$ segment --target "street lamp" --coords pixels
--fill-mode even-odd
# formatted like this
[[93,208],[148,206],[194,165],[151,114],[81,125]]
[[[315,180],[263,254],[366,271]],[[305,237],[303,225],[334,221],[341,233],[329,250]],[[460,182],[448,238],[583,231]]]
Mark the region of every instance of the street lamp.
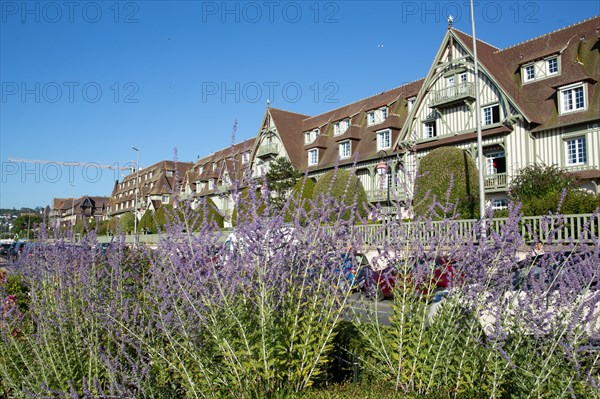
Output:
[[137,229],[137,219],[138,203],[139,181],[139,170],[140,166],[139,161],[139,149],[134,146],[130,147],[137,153],[136,176],[136,189],[135,193],[134,216],[134,226],[135,242],[133,243],[137,244],[137,236],[138,238]]
[[379,150],[378,156],[381,160],[376,166],[377,173],[381,179],[386,179],[387,193],[386,206],[391,207],[390,200],[390,184],[389,180],[388,175],[390,171],[390,167],[387,162],[383,159],[384,155],[387,159],[388,155],[385,150]]
[[70,185],[72,188],[72,207],[71,211],[72,221],[73,226],[75,225],[76,221],[76,217],[74,211],[75,192],[75,186],[74,184],[70,184]]

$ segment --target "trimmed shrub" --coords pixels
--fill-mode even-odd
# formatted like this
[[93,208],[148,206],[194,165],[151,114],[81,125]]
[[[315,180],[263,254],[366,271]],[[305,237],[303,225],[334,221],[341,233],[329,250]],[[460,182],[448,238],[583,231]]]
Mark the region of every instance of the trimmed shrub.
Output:
[[262,199],[260,189],[257,189],[254,200],[250,194],[250,188],[246,187],[239,193],[239,199],[236,203],[232,213],[232,226],[237,226],[242,221],[252,221],[254,217],[254,212],[258,216],[265,216],[266,204]]
[[456,210],[465,219],[478,217],[478,192],[479,188],[478,179],[478,174],[475,160],[463,150],[453,147],[440,147],[432,151],[421,160],[418,169],[418,175],[415,183],[416,191],[413,199],[414,211],[416,215],[425,215],[430,213],[433,204],[437,204],[433,210],[433,214],[440,218],[453,215]]
[[138,224],[138,232],[142,233],[153,234],[157,233],[157,228],[153,213],[151,210],[146,210],[146,211],[140,220]]
[[195,223],[194,229],[195,231],[199,230],[205,221],[205,220],[209,223],[215,223],[219,228],[223,228],[224,224],[224,220],[216,205],[212,199],[207,197],[202,201],[200,202],[197,209],[198,217]]
[[134,231],[135,217],[133,213],[131,212],[127,212],[119,217],[119,224],[118,222],[119,229],[128,234],[133,232]]
[[102,220],[98,225],[97,235],[107,235],[108,233],[108,228],[110,221],[108,220]]
[[596,195],[588,192],[576,189],[574,189],[567,192],[561,210],[563,214],[580,214],[593,213],[598,208],[600,208],[600,194]]
[[[291,192],[291,199],[289,207],[285,214],[284,220],[287,222],[291,222],[297,205],[302,206],[304,214],[309,215],[311,208],[311,204],[310,202],[314,197],[315,182],[309,178],[308,178],[297,181]],[[301,217],[300,223],[305,223],[306,217]]]
[[[341,212],[341,216],[343,220],[348,220],[351,215],[350,208],[355,204],[359,215],[363,218],[367,216],[367,209],[369,205],[366,193],[358,177],[351,171],[343,169],[336,169],[326,173],[320,177],[315,186],[314,191],[314,197],[319,203],[318,207],[323,209],[322,198],[330,198],[333,200],[338,201],[339,205],[346,208]],[[336,220],[340,213],[338,212],[331,215],[330,220]]]
[[[172,205],[168,204],[163,204],[159,209],[155,211],[154,215],[154,219],[156,223],[157,228],[163,231],[168,224],[174,224],[179,222],[183,220],[183,215],[181,211],[174,209]],[[173,215],[177,215],[178,221],[173,220]]]

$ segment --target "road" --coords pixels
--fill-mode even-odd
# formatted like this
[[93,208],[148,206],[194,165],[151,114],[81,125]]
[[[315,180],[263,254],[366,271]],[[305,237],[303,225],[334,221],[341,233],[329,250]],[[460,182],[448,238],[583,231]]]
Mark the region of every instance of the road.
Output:
[[375,314],[380,324],[385,325],[390,325],[390,317],[392,316],[393,312],[392,306],[393,302],[392,300],[374,301],[369,300],[359,292],[354,292],[349,299],[351,307],[346,317],[350,319],[357,316],[363,321],[368,322],[375,319]]

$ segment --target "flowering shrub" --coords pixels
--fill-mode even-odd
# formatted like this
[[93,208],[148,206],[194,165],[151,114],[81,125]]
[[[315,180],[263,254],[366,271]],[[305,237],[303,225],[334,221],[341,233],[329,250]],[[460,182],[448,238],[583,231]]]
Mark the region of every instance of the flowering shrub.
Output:
[[[511,208],[508,222],[475,241],[457,230],[463,226],[451,217],[439,223],[425,217],[411,223],[390,219],[375,228],[382,228],[380,253],[372,263],[395,265],[397,278],[391,316],[381,317],[376,303],[357,300],[339,266],[331,263],[349,247],[365,250],[357,224],[367,225],[357,211],[357,193],[352,204],[321,196],[306,207],[294,203],[291,195],[281,211],[273,209],[266,195],[235,198],[245,202],[233,235],[237,245],[223,246],[225,236],[213,218],[203,218],[186,203],[179,203],[177,213],[164,215],[167,223],[156,249],[125,246],[125,236],[117,235],[106,251],[97,249],[94,231],[75,245],[66,236],[36,247],[34,252],[9,265],[11,276],[0,287],[0,394],[11,397],[284,397],[308,395],[335,374],[330,365],[339,363],[339,355],[345,351],[357,356],[363,379],[406,394],[451,397],[476,394],[482,397],[590,397],[597,394],[600,332],[598,283],[600,250],[596,233],[586,225],[589,244],[545,242],[549,260],[538,264],[533,253],[520,264],[517,257],[525,241],[519,232],[519,208]],[[454,269],[443,294],[432,285],[433,263],[414,259],[435,259],[438,255],[453,260]],[[475,225],[472,237],[480,236],[481,226]],[[292,214],[292,223],[284,223],[283,216]],[[193,225],[201,231],[192,235]],[[555,223],[544,228],[561,228]]]

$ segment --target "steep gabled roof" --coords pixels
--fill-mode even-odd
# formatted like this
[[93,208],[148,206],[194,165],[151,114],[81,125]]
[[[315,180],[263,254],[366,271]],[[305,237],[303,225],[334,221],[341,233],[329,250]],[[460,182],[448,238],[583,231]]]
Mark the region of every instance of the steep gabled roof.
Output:
[[291,112],[275,108],[269,108],[267,112],[269,112],[276,127],[282,142],[292,165],[295,169],[299,169],[303,167],[302,162],[302,154],[303,138],[302,129],[303,121],[310,117],[309,116]]
[[[600,79],[600,17],[598,16],[510,47],[499,50],[477,39],[478,61],[492,76],[501,87],[515,102],[532,124],[535,130],[540,130],[564,126],[569,124],[594,120],[600,118],[600,95],[597,83]],[[557,88],[581,81],[589,82],[587,110],[566,115],[559,115]],[[560,71],[558,75],[523,84],[521,80],[521,66],[554,54],[560,54]],[[452,27],[452,32],[467,49],[472,52],[472,37]]]

